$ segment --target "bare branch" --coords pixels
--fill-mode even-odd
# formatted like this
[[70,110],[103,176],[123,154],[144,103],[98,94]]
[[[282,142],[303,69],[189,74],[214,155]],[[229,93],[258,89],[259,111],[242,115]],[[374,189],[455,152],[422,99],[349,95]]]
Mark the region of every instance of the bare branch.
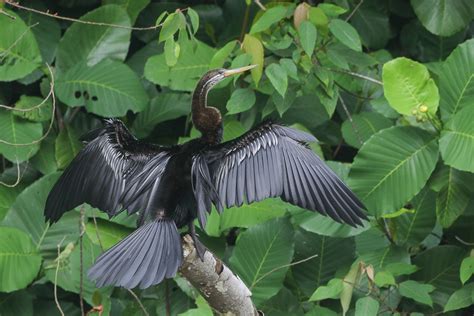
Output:
[[363,3],[364,0],[360,0],[358,4],[354,7],[353,11],[347,16],[345,20],[346,22],[350,20],[355,13],[360,7]]
[[65,235],[57,246],[57,252],[58,256],[56,268],[55,272],[54,287],[54,299],[59,312],[62,316],[66,316],[65,315],[60,305],[57,295],[57,281],[59,269],[60,261],[62,260],[59,260],[60,256],[60,250],[62,242],[65,240],[66,236]]
[[378,80],[364,75],[347,70],[330,68],[325,68],[333,72],[336,72],[345,74],[349,75],[362,79],[369,81],[376,84],[384,86],[382,82]]
[[179,271],[203,296],[209,304],[211,308],[221,314],[238,315],[259,315],[251,299],[251,292],[241,280],[218,258],[208,250],[204,254],[204,263],[197,255],[191,235],[186,235],[182,238],[184,259]]

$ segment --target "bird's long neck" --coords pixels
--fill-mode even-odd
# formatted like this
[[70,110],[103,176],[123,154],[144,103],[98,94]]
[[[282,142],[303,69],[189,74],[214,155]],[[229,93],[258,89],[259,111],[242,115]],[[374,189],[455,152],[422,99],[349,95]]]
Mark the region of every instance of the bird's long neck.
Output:
[[209,78],[204,77],[204,78],[200,80],[194,92],[192,100],[192,120],[194,125],[201,133],[204,140],[209,143],[218,143],[221,141],[222,129],[222,118],[220,112],[217,108],[207,106],[207,96],[209,91],[214,85]]

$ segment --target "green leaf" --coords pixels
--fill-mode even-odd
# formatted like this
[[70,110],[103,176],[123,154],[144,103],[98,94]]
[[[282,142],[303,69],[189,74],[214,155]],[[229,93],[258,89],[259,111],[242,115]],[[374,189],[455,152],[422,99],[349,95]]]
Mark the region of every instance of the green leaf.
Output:
[[282,97],[284,97],[288,86],[288,81],[287,74],[285,70],[281,65],[277,64],[273,63],[275,64],[271,64],[265,68],[265,73],[276,90]]
[[433,285],[436,289],[431,295],[435,303],[441,306],[445,305],[452,293],[461,287],[461,283],[458,277],[459,273],[459,267],[463,258],[466,256],[466,252],[461,248],[449,245],[445,245],[432,248],[421,253],[414,258],[413,263],[420,268],[416,273],[412,275],[412,279]]
[[444,36],[450,36],[465,28],[473,18],[474,14],[474,9],[471,1],[467,0],[450,1],[444,0],[411,0],[411,4],[417,16],[425,28],[435,35]]
[[18,228],[29,234],[37,249],[39,249],[43,258],[49,260],[57,257],[57,245],[63,240],[63,247],[70,242],[76,241],[79,236],[79,215],[75,212],[69,212],[63,215],[60,221],[51,226],[45,222],[44,215],[44,207],[47,196],[53,185],[59,177],[59,173],[54,173],[42,177],[24,190],[18,196],[1,224],[6,226]]
[[[274,218],[283,216],[286,212],[289,205],[277,198],[269,198],[261,201],[246,205],[245,204],[240,207],[235,207],[227,209],[220,215],[220,231],[224,231],[227,229],[234,227],[243,227],[247,228],[257,224],[262,223]],[[226,132],[227,134],[227,128],[225,128]]]
[[[282,288],[284,278],[288,269],[288,265],[291,261],[293,257],[293,230],[288,219],[284,218],[280,218],[263,223],[252,227],[240,235],[230,260],[230,264],[234,270],[251,290],[253,299],[257,304],[275,295]],[[254,249],[250,253],[248,249]]]
[[410,298],[420,303],[431,306],[433,305],[433,301],[429,294],[431,292],[435,289],[432,285],[428,284],[424,284],[411,280],[400,283],[399,288],[400,294],[405,297]]
[[325,14],[332,17],[336,17],[343,14],[347,12],[347,9],[336,5],[331,3],[321,3],[317,6],[321,9],[322,9]]
[[[12,293],[0,293],[0,315],[34,315],[33,310],[33,302],[34,296],[30,294],[25,290],[21,291],[17,291]],[[57,311],[57,307],[55,307],[55,311]],[[35,307],[35,313],[37,310]]]
[[444,166],[437,172],[438,182],[442,185],[436,199],[436,213],[439,223],[444,227],[450,227],[458,217],[463,214],[467,207],[472,194],[472,183],[474,183],[474,174],[467,172],[460,171],[451,167]]
[[55,155],[55,140],[51,135],[41,142],[40,148],[38,152],[30,161],[33,166],[39,171],[45,175],[57,171],[58,167]]
[[427,132],[418,128],[397,126],[383,130],[372,136],[362,147],[354,160],[349,177],[348,184],[363,201],[371,213],[378,216],[399,209],[410,199],[419,192],[433,171],[438,159],[438,149],[435,137]]
[[221,68],[225,63],[228,58],[234,49],[237,43],[238,42],[234,40],[229,42],[217,51],[212,58],[211,62],[210,63],[210,68],[214,69],[219,68]]
[[390,223],[393,224],[394,230],[393,238],[398,245],[417,246],[432,232],[436,224],[436,217],[432,215],[436,207],[436,196],[434,192],[426,188],[421,191],[411,202],[414,213],[407,213],[390,220]]
[[189,8],[188,6],[187,13],[190,19],[193,33],[195,35],[199,28],[199,16],[197,12],[190,7]]
[[148,101],[148,97],[137,75],[127,66],[121,62],[109,60],[104,60],[95,66],[89,67],[85,63],[80,63],[70,69],[56,81],[56,90],[58,98],[63,102],[72,107],[85,105],[90,112],[107,117],[112,117],[123,116],[130,110],[137,113],[146,107]]
[[326,299],[334,299],[339,298],[340,294],[342,291],[343,285],[343,281],[340,279],[331,279],[327,285],[327,286],[319,286],[310,298],[309,301],[318,301]]
[[264,53],[263,46],[259,39],[248,34],[245,34],[244,40],[242,44],[242,48],[244,52],[251,56],[252,60],[252,64],[258,65],[250,71],[253,79],[257,87],[261,78],[263,70],[264,60]]
[[[66,31],[59,44],[56,61],[56,66],[62,75],[66,70],[73,68],[76,64],[85,62],[89,66],[95,65],[107,58],[123,61],[127,55],[131,33],[131,29],[108,26],[99,26],[75,22]],[[130,27],[131,25],[130,19],[126,11],[118,5],[106,5],[89,12],[80,18],[81,21],[90,22],[99,22]]]
[[286,15],[287,7],[283,6],[274,6],[274,7],[267,9],[260,17],[252,26],[250,30],[250,34],[254,34],[268,29],[269,27],[283,19]]
[[317,32],[316,28],[310,21],[306,20],[302,21],[299,27],[298,31],[301,44],[306,54],[310,57],[312,56],[316,43],[317,36]]
[[55,144],[55,155],[59,170],[66,168],[76,155],[78,154],[82,147],[77,135],[73,128],[66,125],[60,132],[56,139]]
[[329,29],[336,39],[340,41],[344,45],[353,50],[361,52],[362,50],[360,39],[358,34],[355,28],[348,23],[342,20],[338,19],[333,19],[329,24]]
[[471,39],[458,46],[449,56],[443,64],[441,73],[439,77],[440,97],[440,109],[441,115],[444,121],[448,121],[449,118],[463,108],[474,106],[474,39]]
[[167,66],[172,67],[177,63],[180,51],[180,47],[178,43],[175,42],[173,37],[169,37],[165,42],[164,49],[165,54],[165,58]]
[[134,23],[141,11],[147,7],[151,0],[102,0],[103,5],[104,4],[115,4],[119,5],[124,9],[125,9],[130,17],[132,22],[132,26]]
[[[24,77],[32,72],[41,65],[42,59],[36,40],[32,32],[18,15],[6,9],[2,9],[6,14],[0,14],[0,81],[13,81]],[[14,16],[14,20],[6,15]]]
[[460,279],[463,284],[465,284],[471,277],[474,273],[474,256],[469,256],[471,257],[464,258],[461,264],[460,271]]
[[355,316],[374,316],[378,315],[378,313],[380,306],[379,302],[373,298],[369,296],[365,297],[364,297],[357,300],[356,305],[355,312]]
[[301,263],[292,267],[292,273],[295,281],[298,286],[306,296],[311,296],[318,287],[325,284],[330,280],[334,278],[334,274],[341,269],[347,269],[351,264],[355,258],[354,249],[354,238],[335,238],[322,236],[304,231],[300,229],[295,233],[295,261],[303,260],[316,255],[316,257]]
[[25,111],[18,111],[14,110],[13,113],[15,115],[26,119],[35,122],[40,122],[47,121],[51,120],[52,112],[52,103],[50,99],[44,99],[39,97],[22,95],[15,105],[15,109],[20,109]]
[[215,50],[202,42],[196,42],[195,48],[187,48],[181,47],[179,57],[176,65],[171,68],[167,66],[164,54],[156,55],[149,58],[145,66],[145,77],[152,82],[159,85],[168,87],[173,90],[186,91],[193,91],[200,77],[209,69],[212,56],[214,56]]
[[474,283],[471,283],[464,286],[452,294],[444,307],[444,313],[448,312],[471,306],[474,304]]
[[[424,65],[403,57],[401,57],[384,64],[383,71],[384,95],[394,109],[398,112],[405,115],[412,115],[418,112],[423,113],[427,112],[433,115],[436,113],[439,102],[439,95],[437,86]],[[427,107],[427,111],[423,112],[423,107]]]
[[363,113],[356,114],[352,116],[352,123],[348,118],[342,125],[341,130],[345,141],[350,145],[355,148],[359,148],[374,134],[380,130],[393,126],[393,124],[391,121],[380,114],[373,112],[361,112]]
[[133,230],[127,227],[100,218],[96,218],[97,226],[95,225],[94,221],[88,221],[86,225],[86,232],[89,238],[93,243],[102,247],[103,247],[105,251],[120,241],[125,237],[130,234]]
[[41,138],[42,134],[42,127],[41,123],[29,122],[16,117],[11,111],[0,109],[0,153],[7,159],[13,162],[22,162],[33,156],[39,149],[39,144],[34,142]]
[[137,137],[142,138],[150,134],[157,124],[183,116],[188,115],[190,111],[191,99],[190,94],[180,93],[164,92],[152,99],[148,107],[143,111],[139,113],[133,123],[133,132]]
[[40,268],[41,262],[41,257],[37,252],[31,240],[27,234],[15,228],[5,227],[1,227],[0,232],[0,291],[5,292],[11,292],[26,287],[36,276]]
[[393,275],[390,272],[386,271],[380,271],[375,274],[374,283],[379,287],[383,287],[389,285],[395,285],[395,279]]
[[180,12],[174,12],[167,16],[162,26],[159,37],[159,42],[162,42],[173,36],[177,31],[185,25],[185,20],[184,15]]
[[441,137],[439,142],[440,150],[443,159],[446,164],[460,170],[471,172],[474,172],[474,151],[474,123],[474,107],[470,106],[463,109],[453,116],[445,126],[445,128],[441,133]]
[[23,187],[19,186],[11,187],[4,186],[0,186],[0,222],[1,222],[6,214],[6,213],[13,203],[18,195],[22,191]]
[[255,94],[253,90],[249,88],[244,88],[242,89],[236,89],[232,94],[226,105],[227,111],[228,109],[228,114],[234,114],[246,111],[248,110],[255,104],[256,100]]

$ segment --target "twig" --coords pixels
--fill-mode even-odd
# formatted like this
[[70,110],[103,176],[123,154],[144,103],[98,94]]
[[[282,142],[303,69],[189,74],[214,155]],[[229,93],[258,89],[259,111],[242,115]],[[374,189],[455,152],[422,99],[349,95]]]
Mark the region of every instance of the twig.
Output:
[[468,246],[474,246],[474,243],[465,241],[458,236],[456,234],[455,239],[458,241],[462,244]]
[[54,90],[54,81],[55,83],[54,75],[49,65],[50,64],[46,64],[49,71],[51,77],[50,88],[50,93],[47,95],[52,97],[52,114],[50,123],[48,128],[44,135],[38,139],[28,143],[13,143],[0,139],[0,143],[3,143],[8,145],[17,146],[28,146],[33,145],[39,143],[47,137],[52,129],[54,121],[54,115],[56,107],[56,100]]
[[315,254],[311,256],[301,260],[287,264],[277,267],[264,274],[255,281],[250,288],[251,289],[260,281],[274,272],[286,267],[289,267],[303,263],[312,259],[318,257],[318,254]]
[[[149,314],[145,307],[138,296],[130,289],[127,289],[127,290],[134,298],[142,310],[142,311],[145,316],[149,316]],[[99,232],[96,218],[94,213],[92,213],[96,234],[99,244],[100,247],[103,253],[104,249],[100,236]]]
[[382,82],[378,80],[361,74],[346,70],[330,68],[328,67],[324,67],[330,71],[335,72],[341,73],[349,75],[362,79],[369,81],[376,84],[384,86]]
[[57,281],[59,269],[60,261],[59,259],[60,255],[60,248],[63,241],[64,241],[66,237],[65,235],[57,246],[58,259],[57,262],[55,274],[54,285],[54,299],[59,312],[62,316],[66,316],[65,315],[60,305],[57,294]]
[[79,295],[80,301],[81,315],[85,315],[84,305],[83,300],[83,236],[85,232],[85,228],[84,219],[85,214],[84,207],[81,207],[80,212],[80,219],[79,228],[80,234],[79,238],[80,250],[80,284]]
[[247,26],[250,12],[250,5],[247,5],[245,10],[244,17],[242,24],[241,31],[240,35],[239,40],[241,43],[243,42],[246,31]]
[[[57,13],[53,14],[46,11],[46,12],[28,7],[22,6],[18,2],[14,2],[10,0],[5,0],[5,3],[14,7],[27,11],[35,13],[53,18],[67,21],[80,23],[89,25],[104,26],[108,26],[117,28],[121,28],[136,31],[145,31],[156,30],[164,24],[162,23],[153,26],[143,27],[134,27],[122,25],[107,23],[102,22],[86,21],[68,17],[58,15]],[[184,11],[188,9],[186,8],[182,9],[177,9],[180,11]]]
[[261,0],[254,0],[254,3],[258,6],[259,6],[261,10],[265,11],[267,10],[265,6],[259,1]]
[[2,9],[0,9],[0,14],[2,14],[8,17],[13,20],[17,19],[16,18],[16,17],[9,14]]
[[360,0],[358,4],[354,7],[353,11],[347,16],[345,20],[346,22],[350,20],[355,13],[360,7],[362,4],[364,0]]

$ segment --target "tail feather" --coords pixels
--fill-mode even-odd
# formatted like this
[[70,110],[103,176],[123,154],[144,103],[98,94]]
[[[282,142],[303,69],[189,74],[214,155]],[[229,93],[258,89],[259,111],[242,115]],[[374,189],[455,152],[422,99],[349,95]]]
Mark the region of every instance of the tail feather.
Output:
[[88,272],[88,278],[95,280],[98,287],[111,285],[129,288],[139,287],[144,288],[160,283],[165,278],[169,278],[174,277],[182,261],[182,250],[180,236],[174,221],[167,219],[159,219],[142,226],[130,235],[97,258],[95,263]]

